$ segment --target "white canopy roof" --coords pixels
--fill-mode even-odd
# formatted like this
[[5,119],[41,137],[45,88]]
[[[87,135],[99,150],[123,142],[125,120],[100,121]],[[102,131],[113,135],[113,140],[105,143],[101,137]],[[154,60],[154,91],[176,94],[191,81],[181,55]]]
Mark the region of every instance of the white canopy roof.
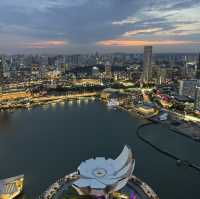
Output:
[[73,185],[77,188],[81,189],[83,188],[87,188],[101,190],[107,190],[108,187],[112,187],[111,191],[115,191],[120,189],[125,185],[129,178],[132,174],[134,168],[135,162],[133,158],[132,152],[130,148],[127,146],[125,146],[121,154],[115,160],[111,159],[106,159],[103,157],[99,157],[95,159],[90,159],[85,161],[81,163],[78,169],[79,175],[80,173],[80,178],[76,181],[75,181]]

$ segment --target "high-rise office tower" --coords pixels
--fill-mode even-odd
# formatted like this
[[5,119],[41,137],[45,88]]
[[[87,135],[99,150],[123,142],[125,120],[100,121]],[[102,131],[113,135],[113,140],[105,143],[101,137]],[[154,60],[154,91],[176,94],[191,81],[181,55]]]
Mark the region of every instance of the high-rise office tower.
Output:
[[197,59],[197,65],[196,78],[199,79],[200,79],[200,52]]
[[196,110],[200,109],[200,87],[197,86],[195,92],[195,107],[194,105],[195,110]]
[[187,78],[188,72],[187,60],[187,56],[184,57],[184,62],[183,75],[184,78]]
[[92,68],[92,76],[95,78],[97,78],[100,74],[99,68],[95,66]]
[[106,78],[111,79],[112,77],[112,68],[110,63],[108,62],[106,62],[105,67],[105,74]]
[[198,65],[200,68],[200,54],[199,52],[198,59]]
[[167,75],[167,69],[165,68],[160,68],[159,73],[159,84],[161,84],[166,83]]
[[144,64],[143,77],[143,81],[147,83],[151,81],[152,79],[152,46],[145,46],[144,49]]
[[3,74],[4,66],[3,61],[3,57],[1,55],[0,60],[0,82],[3,78]]
[[196,87],[198,87],[200,85],[200,81],[196,79],[192,79],[194,80],[182,80],[180,81],[179,90],[179,94],[182,95],[187,96],[193,98],[195,98]]
[[187,68],[186,72],[187,70],[186,77],[188,79],[195,79],[196,77],[197,72],[197,68],[196,64],[192,63],[186,63],[186,70]]

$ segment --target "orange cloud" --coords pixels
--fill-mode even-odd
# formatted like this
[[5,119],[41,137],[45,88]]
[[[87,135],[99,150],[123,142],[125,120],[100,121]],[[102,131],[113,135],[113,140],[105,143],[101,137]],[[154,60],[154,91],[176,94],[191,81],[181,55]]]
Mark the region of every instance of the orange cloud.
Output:
[[41,48],[39,49],[48,48],[55,47],[64,46],[66,43],[66,41],[60,40],[48,40],[50,41],[46,41],[36,42],[26,43],[26,46],[29,48]]
[[174,45],[191,44],[200,44],[200,42],[188,41],[184,41],[168,40],[162,40],[148,41],[140,40],[124,39],[117,39],[115,40],[106,40],[97,42],[97,45],[104,46],[112,47],[113,46],[125,47],[138,46],[155,45]]

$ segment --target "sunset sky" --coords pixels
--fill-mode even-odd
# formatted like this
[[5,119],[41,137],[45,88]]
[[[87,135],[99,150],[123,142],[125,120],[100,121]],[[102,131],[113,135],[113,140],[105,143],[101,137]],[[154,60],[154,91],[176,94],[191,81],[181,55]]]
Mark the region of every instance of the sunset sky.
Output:
[[102,52],[141,52],[144,45],[153,45],[156,52],[200,52],[200,0],[1,0],[0,7],[0,53],[23,53],[27,52],[62,53],[83,53],[99,51]]

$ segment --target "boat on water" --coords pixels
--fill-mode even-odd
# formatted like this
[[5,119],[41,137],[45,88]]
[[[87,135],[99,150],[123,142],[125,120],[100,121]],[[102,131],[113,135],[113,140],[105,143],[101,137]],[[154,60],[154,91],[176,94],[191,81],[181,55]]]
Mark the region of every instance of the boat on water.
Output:
[[119,106],[119,101],[116,99],[113,98],[111,99],[107,102],[107,107],[110,108],[115,108]]
[[168,113],[166,112],[161,112],[159,115],[159,119],[160,121],[164,121],[168,120]]
[[24,175],[20,175],[18,176],[9,178],[1,180],[0,181],[0,199],[12,199],[16,197],[21,194],[22,190],[23,190],[24,182]]

